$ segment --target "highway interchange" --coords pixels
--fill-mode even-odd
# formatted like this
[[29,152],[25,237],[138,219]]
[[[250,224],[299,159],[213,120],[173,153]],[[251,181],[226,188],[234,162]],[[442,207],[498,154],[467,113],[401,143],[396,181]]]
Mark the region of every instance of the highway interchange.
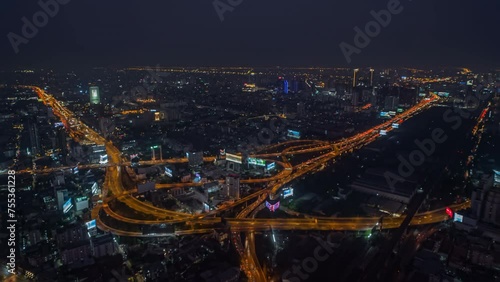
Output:
[[[214,232],[214,225],[222,223],[221,213],[246,203],[248,205],[234,218],[226,218],[225,222],[231,231],[233,243],[241,256],[241,266],[251,281],[267,281],[255,253],[254,232],[277,230],[344,230],[348,231],[369,230],[378,224],[380,217],[359,217],[353,218],[319,217],[267,219],[253,218],[252,212],[264,203],[267,198],[276,196],[284,185],[301,176],[318,171],[325,164],[344,154],[349,153],[374,141],[380,136],[380,130],[392,130],[392,123],[401,123],[433,105],[439,98],[435,95],[425,99],[399,115],[354,136],[333,142],[314,140],[295,140],[272,145],[261,148],[253,157],[273,160],[282,170],[275,175],[267,178],[243,179],[240,183],[260,183],[268,185],[258,192],[208,213],[196,215],[160,208],[134,197],[134,191],[126,190],[121,180],[122,167],[129,165],[115,145],[101,136],[91,128],[80,121],[75,115],[52,96],[36,86],[29,86],[35,91],[44,104],[52,108],[55,115],[59,117],[70,132],[70,136],[78,140],[86,140],[96,144],[105,145],[109,161],[108,165],[82,165],[81,168],[105,167],[106,173],[101,196],[102,202],[92,209],[92,218],[96,220],[99,229],[121,236],[152,237],[171,236],[173,233],[146,233],[139,231],[123,230],[109,224],[106,219],[109,217],[117,221],[132,225],[185,224],[186,230],[176,230],[174,235],[184,235]],[[412,219],[410,225],[430,224],[445,221],[450,219],[443,208],[415,215]],[[110,201],[119,201],[135,212],[146,215],[151,219],[132,218],[112,209]],[[289,156],[308,153],[319,153],[320,155],[299,164],[293,165],[289,162]],[[405,218],[403,217],[385,217],[382,228],[398,228]],[[175,187],[189,187],[201,185],[198,183],[175,183],[171,184],[157,184],[155,189],[167,189]],[[141,164],[180,163],[187,163],[186,157],[145,162]],[[470,201],[450,207],[456,211],[470,207]],[[22,171],[28,173],[47,173],[53,169],[44,169],[37,171]],[[246,248],[241,241],[240,232],[246,232]],[[213,161],[216,157],[205,157],[205,161]],[[276,161],[276,157],[281,157],[281,161]]]

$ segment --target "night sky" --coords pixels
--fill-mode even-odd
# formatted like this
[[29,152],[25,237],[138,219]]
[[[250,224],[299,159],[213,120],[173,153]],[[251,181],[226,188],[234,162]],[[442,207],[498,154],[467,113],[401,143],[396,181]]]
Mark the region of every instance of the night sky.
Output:
[[[10,31],[22,36],[23,16],[32,21],[33,14],[42,8],[34,1],[2,0],[0,5],[1,33],[0,47],[2,67],[71,67],[150,65],[177,66],[238,66],[242,65],[261,66],[374,66],[401,66],[432,67],[441,66],[498,67],[500,60],[499,50],[500,36],[500,1],[496,0],[400,0],[404,11],[393,16],[389,25],[381,31],[359,55],[353,54],[351,64],[347,63],[339,47],[342,41],[353,45],[354,26],[362,28],[372,19],[371,10],[387,9],[388,0],[323,0],[319,1],[291,0],[244,0],[230,12],[224,13],[224,21],[220,21],[211,0],[70,0],[66,5],[61,5],[58,13],[48,21],[28,43],[19,45],[19,53],[15,54],[7,36]],[[224,4],[229,0],[219,0]]]

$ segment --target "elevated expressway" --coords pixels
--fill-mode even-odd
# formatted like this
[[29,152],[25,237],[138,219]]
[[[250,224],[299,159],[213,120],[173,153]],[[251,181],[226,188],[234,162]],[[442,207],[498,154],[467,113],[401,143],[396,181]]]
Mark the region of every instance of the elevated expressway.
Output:
[[[34,89],[45,103],[53,108],[56,115],[60,117],[75,138],[83,136],[92,142],[105,145],[111,165],[106,168],[106,175],[102,194],[103,202],[92,210],[92,215],[100,229],[122,236],[151,237],[197,234],[214,232],[216,226],[222,224],[222,219],[216,216],[222,212],[252,200],[257,199],[241,211],[236,218],[225,219],[226,225],[231,228],[232,241],[241,257],[240,265],[250,281],[267,281],[266,276],[259,263],[255,250],[255,232],[274,230],[344,230],[348,231],[373,229],[380,221],[379,217],[345,218],[315,217],[280,219],[266,219],[246,218],[267,199],[268,195],[276,195],[282,186],[298,177],[316,170],[325,163],[341,155],[362,147],[377,139],[381,129],[390,131],[394,122],[400,123],[430,106],[433,101],[437,100],[436,96],[421,102],[396,118],[391,119],[368,130],[336,142],[331,142],[312,140],[295,140],[262,148],[252,157],[265,158],[281,157],[282,161],[271,159],[284,169],[272,177],[260,179],[243,179],[241,183],[267,183],[269,187],[217,210],[203,215],[192,215],[159,208],[145,202],[140,201],[131,195],[135,191],[126,191],[121,182],[121,165],[128,165],[121,158],[121,153],[111,142],[107,141],[90,128],[77,120],[71,112],[60,105],[52,96],[48,95],[39,88]],[[185,224],[186,230],[177,230],[173,233],[145,233],[138,230],[125,230],[110,226],[103,220],[102,215],[127,224],[139,226],[165,224]],[[448,216],[443,208],[414,216],[410,225],[430,224],[447,220]],[[132,209],[154,219],[139,219],[127,217],[110,208],[109,201],[120,201]],[[288,161],[288,156],[322,151],[320,155],[294,166]],[[399,227],[405,217],[389,217],[384,219],[381,228],[388,229]],[[201,185],[193,183],[177,183],[173,184],[157,184],[155,189],[163,189]],[[187,163],[186,158],[164,160],[155,163]],[[450,206],[456,211],[470,206],[469,202]],[[245,232],[246,236],[245,248],[241,241],[240,232]],[[204,161],[213,161],[214,157],[207,157]],[[272,152],[282,146],[282,151]]]
[[[281,219],[243,218],[225,219],[233,232],[258,232],[276,230],[328,230],[351,231],[359,231],[370,230],[378,224],[380,217],[355,217],[337,218],[333,217],[329,218],[293,218]],[[170,233],[144,234],[141,232],[127,231],[113,228],[101,221],[100,217],[96,216],[98,222],[99,228],[106,231],[111,230],[111,232],[121,236],[148,237],[159,237],[175,235],[183,235],[205,233],[213,232],[216,228],[194,228],[176,231],[174,234]],[[415,215],[410,224],[412,226],[438,223],[451,219],[446,213],[444,208],[434,210]],[[384,217],[381,229],[391,229],[398,228],[405,217]],[[457,211],[470,207],[470,201],[449,206],[452,210]],[[203,224],[217,223],[221,223],[221,218],[216,217],[207,219]],[[157,221],[145,221],[140,224],[157,224]],[[127,221],[133,219],[126,219]]]
[[[345,153],[351,152],[375,140],[379,135],[380,129],[391,130],[393,122],[402,122],[430,106],[437,99],[436,95],[421,102],[405,112],[366,131],[336,142],[330,142],[314,140],[295,140],[269,146],[259,149],[267,153],[258,153],[252,156],[261,158],[270,157],[281,157],[282,161],[275,161],[284,169],[272,177],[257,179],[243,179],[241,183],[268,183],[267,193],[272,195],[277,194],[280,188],[287,183],[318,168],[325,163]],[[74,137],[83,137],[97,144],[105,145],[109,160],[114,165],[106,167],[106,174],[102,198],[104,203],[96,208],[106,211],[117,219],[129,223],[136,223],[143,220],[132,219],[121,216],[116,212],[112,212],[107,204],[108,200],[116,200],[122,202],[132,209],[155,218],[154,223],[169,223],[188,222],[210,216],[216,215],[220,212],[234,207],[260,195],[251,195],[247,198],[226,206],[222,209],[203,215],[193,215],[156,207],[149,203],[143,202],[132,196],[130,191],[126,191],[121,182],[121,165],[128,164],[122,160],[121,153],[111,142],[106,140],[92,129],[78,120],[73,113],[64,107],[52,96],[37,87],[32,87],[44,103],[53,109],[55,114],[62,120]],[[328,151],[323,154],[293,167],[288,163],[287,156],[293,154],[301,154],[321,151]],[[155,188],[160,189],[175,187],[200,185],[193,183],[176,183],[174,184],[157,184]],[[186,158],[162,160],[156,163],[178,163],[187,162]],[[238,228],[248,228],[245,220],[239,225],[233,221],[229,221]],[[286,148],[280,152],[268,153],[272,150],[281,146]],[[341,223],[330,225],[332,227],[345,228]],[[281,227],[277,224],[275,229],[286,228],[292,228],[285,224]],[[215,157],[206,157],[206,161],[212,161]],[[316,228],[323,228],[324,224],[320,222]]]
[[[378,138],[380,130],[392,130],[392,123],[400,123],[427,108],[438,99],[436,95],[423,100],[412,108],[397,116],[354,136],[334,142],[315,140],[293,140],[260,148],[253,157],[273,160],[283,169],[277,174],[271,177],[258,179],[243,179],[240,183],[268,183],[267,188],[216,210],[202,215],[193,215],[156,207],[149,203],[140,201],[131,195],[135,192],[125,190],[121,181],[121,167],[129,164],[122,159],[121,152],[111,142],[106,140],[95,131],[78,120],[75,115],[53,97],[37,87],[32,87],[44,103],[52,108],[57,116],[61,119],[73,138],[80,140],[85,139],[97,144],[105,145],[110,165],[106,166],[106,173],[102,195],[102,204],[96,206],[92,211],[92,215],[100,229],[122,236],[153,237],[195,234],[213,232],[222,222],[221,217],[216,217],[222,212],[256,199],[239,213],[237,218],[228,218],[225,222],[229,226],[234,238],[240,232],[247,232],[246,250],[242,247],[241,240],[234,241],[242,259],[242,268],[253,281],[265,281],[264,275],[256,260],[254,245],[254,232],[273,230],[370,230],[380,221],[379,217],[347,218],[313,217],[304,218],[270,219],[246,218],[250,213],[270,196],[276,195],[282,186],[299,177],[316,170],[329,161],[371,143]],[[125,230],[111,226],[101,217],[109,217],[125,224],[141,226],[164,224],[184,224],[185,230],[178,230],[173,233],[158,233],[148,234],[135,230]],[[443,208],[416,215],[411,221],[410,225],[429,224],[444,221],[449,218]],[[153,219],[140,219],[124,216],[110,207],[110,201],[119,201],[131,209]],[[289,163],[287,156],[321,151],[320,155],[294,166]],[[388,217],[383,220],[382,228],[386,229],[397,228],[403,221],[405,217]],[[172,184],[157,184],[155,189],[166,189],[176,187],[189,187],[202,185],[197,183],[176,183]],[[173,163],[187,163],[186,157],[149,162],[150,164]],[[470,206],[470,202],[449,206],[456,211]],[[206,157],[204,161],[213,161],[216,157]],[[274,151],[281,147],[282,151]],[[275,160],[280,157],[281,161]]]

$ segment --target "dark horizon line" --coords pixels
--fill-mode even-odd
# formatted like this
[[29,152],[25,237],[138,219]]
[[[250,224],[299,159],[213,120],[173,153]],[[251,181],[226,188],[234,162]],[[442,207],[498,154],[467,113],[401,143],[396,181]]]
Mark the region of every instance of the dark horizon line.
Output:
[[465,68],[482,72],[489,71],[500,71],[500,66],[483,66],[481,67],[449,65],[423,66],[411,66],[405,65],[397,66],[381,65],[335,66],[329,66],[313,65],[309,66],[273,65],[263,66],[240,64],[242,65],[195,65],[190,64],[182,65],[162,65],[158,64],[154,65],[136,65],[120,66],[111,64],[107,66],[77,66],[73,67],[61,66],[31,66],[1,67],[2,72],[9,72],[19,70],[25,70],[30,69],[35,70],[46,69],[59,71],[101,69],[114,69],[118,70],[132,68],[148,68],[152,69],[159,68],[168,68],[179,69],[184,68],[191,69],[195,68],[236,69],[236,68],[247,69],[251,68],[258,69],[277,69],[281,68],[285,70],[288,69],[326,69],[330,70],[341,69],[365,69],[374,68],[375,70],[386,69],[412,69],[428,71],[435,69],[443,70],[444,69],[463,69]]

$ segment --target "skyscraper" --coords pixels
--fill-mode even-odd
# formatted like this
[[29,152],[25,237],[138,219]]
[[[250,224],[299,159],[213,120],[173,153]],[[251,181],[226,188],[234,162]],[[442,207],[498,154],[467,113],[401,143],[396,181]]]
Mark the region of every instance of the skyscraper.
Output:
[[91,86],[89,89],[90,97],[90,104],[100,104],[100,96],[99,87],[95,86]]
[[30,144],[30,154],[33,156],[37,156],[41,154],[42,154],[41,149],[40,141],[36,122],[29,122],[28,124],[29,128]]
[[63,211],[63,206],[66,202],[68,199],[69,194],[67,189],[56,189],[56,198],[58,209],[58,210]]
[[399,103],[399,98],[395,96],[387,96],[385,99],[385,110],[394,110],[398,107]]
[[295,77],[292,81],[291,89],[293,93],[298,93],[299,89],[299,82]]
[[289,86],[288,88],[289,85],[288,80],[284,80],[283,83],[283,92],[284,94],[288,94],[288,90]]
[[55,149],[59,151],[61,159],[62,164],[66,164],[66,158],[68,154],[67,138],[67,134],[65,128],[62,126],[60,126],[56,128]]
[[473,190],[471,198],[471,203],[472,215],[483,222],[491,224],[496,226],[500,226],[500,172],[493,170],[492,174],[483,175],[477,186]]
[[373,81],[374,69],[372,68],[370,68],[370,86],[373,86]]
[[[99,119],[99,127],[101,132],[105,138],[108,138],[115,129],[115,125],[114,121],[111,118],[103,117]],[[157,112],[154,114],[158,113],[160,112]]]
[[305,116],[305,104],[301,102],[297,103],[297,116],[301,117],[304,116]]
[[230,175],[226,177],[226,182],[225,184],[227,188],[228,196],[233,198],[238,199],[240,198],[240,180],[238,175]]
[[351,95],[351,102],[352,106],[356,107],[359,104],[360,100],[360,93],[357,91],[353,90],[352,94]]
[[353,88],[356,87],[357,81],[356,79],[358,78],[356,78],[357,72],[360,70],[358,69],[354,69],[353,72],[353,80],[352,84]]

